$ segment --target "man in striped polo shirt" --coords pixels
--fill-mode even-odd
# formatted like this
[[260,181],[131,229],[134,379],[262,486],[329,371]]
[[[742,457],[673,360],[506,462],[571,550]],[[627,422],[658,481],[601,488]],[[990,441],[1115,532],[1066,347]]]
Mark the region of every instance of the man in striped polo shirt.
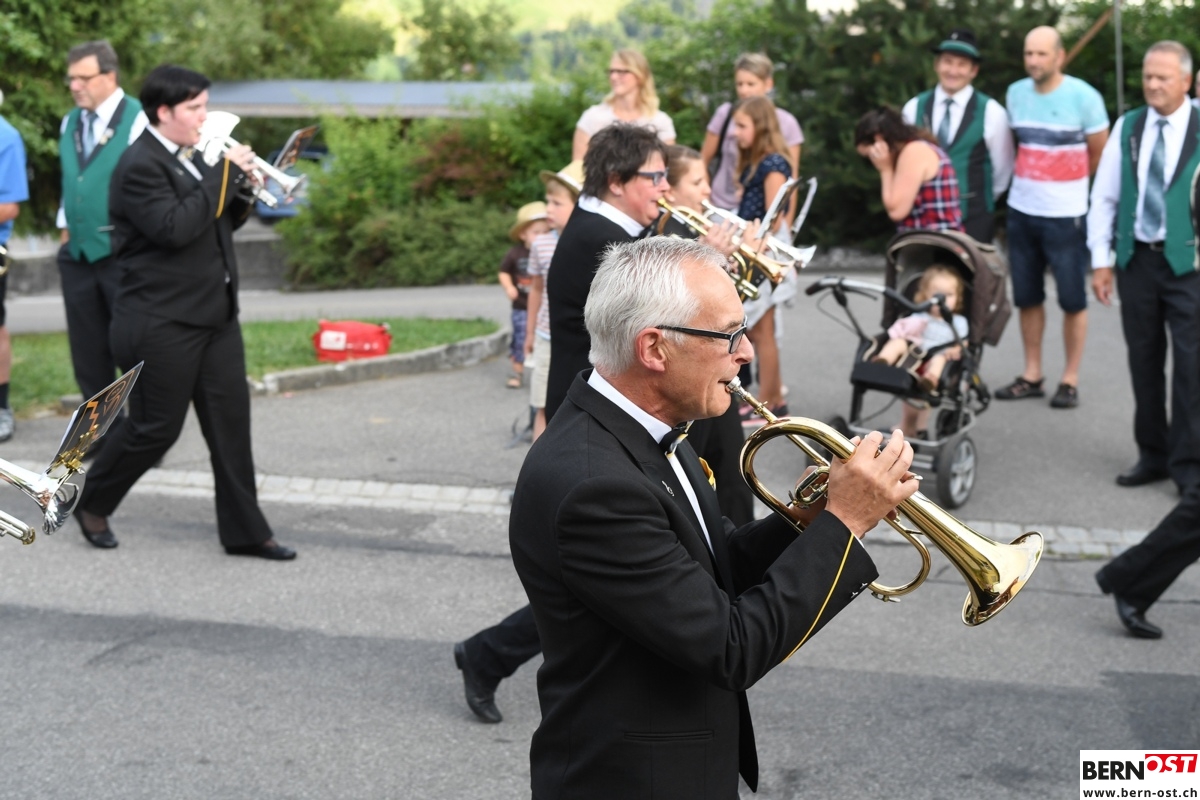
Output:
[[1065,55],[1059,33],[1051,27],[1037,27],[1026,36],[1023,59],[1029,77],[1010,85],[1005,102],[1018,147],[1013,179],[1008,196],[1008,240],[1014,304],[1018,307],[1024,354],[1024,372],[1010,384],[996,391],[997,400],[1043,397],[1042,341],[1045,328],[1044,272],[1052,269],[1063,314],[1065,363],[1061,381],[1050,405],[1055,408],[1074,408],[1078,403],[1078,380],[1087,329],[1086,288],[1091,268],[1086,232],[1089,178],[1094,174],[1108,135],[1109,121],[1101,94],[1082,80],[1063,74]]
[[1013,140],[1006,112],[998,102],[975,90],[971,83],[978,74],[981,58],[973,32],[968,29],[956,29],[932,51],[936,54],[934,66],[938,79],[937,86],[910,99],[903,108],[902,115],[907,123],[925,128],[934,134],[951,160],[957,176],[964,230],[978,241],[989,243],[993,241],[995,226],[995,201],[1008,187],[1012,174],[1014,155]]

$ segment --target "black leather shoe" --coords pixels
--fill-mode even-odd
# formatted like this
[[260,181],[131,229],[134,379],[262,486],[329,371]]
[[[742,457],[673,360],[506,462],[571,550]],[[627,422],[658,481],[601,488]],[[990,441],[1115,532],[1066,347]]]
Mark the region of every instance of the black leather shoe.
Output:
[[471,711],[483,722],[495,724],[501,722],[503,718],[494,701],[494,688],[486,689],[484,683],[475,672],[466,656],[464,642],[454,644],[453,652],[456,665],[462,673],[463,678],[466,702]]
[[1138,610],[1130,603],[1118,595],[1114,595],[1118,618],[1133,637],[1147,639],[1158,639],[1163,637],[1163,630],[1147,621],[1144,617],[1144,612]]
[[270,539],[260,544],[245,546],[228,546],[224,548],[227,554],[259,557],[270,560],[278,560],[282,561],[295,559],[297,554],[295,550],[278,544],[274,539]]
[[1166,470],[1152,467],[1140,459],[1134,466],[1117,476],[1116,483],[1121,486],[1128,487],[1135,487],[1167,479],[1169,475]]
[[106,521],[104,530],[96,533],[89,532],[83,521],[83,512],[81,508],[76,507],[73,514],[80,526],[81,531],[84,537],[89,543],[95,547],[103,549],[112,549],[118,547],[118,541],[113,533],[108,527]]

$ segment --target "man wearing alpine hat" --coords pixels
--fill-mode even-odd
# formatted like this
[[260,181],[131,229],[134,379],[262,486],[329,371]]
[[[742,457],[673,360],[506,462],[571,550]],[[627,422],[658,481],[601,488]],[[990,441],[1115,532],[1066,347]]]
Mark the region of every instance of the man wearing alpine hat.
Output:
[[1001,104],[973,89],[972,82],[978,74],[981,58],[973,32],[968,29],[956,29],[931,51],[936,54],[934,69],[938,79],[937,86],[909,100],[901,111],[907,123],[930,129],[951,159],[958,180],[963,221],[966,232],[979,242],[993,241],[995,201],[1008,187],[1013,171],[1014,145],[1007,114]]

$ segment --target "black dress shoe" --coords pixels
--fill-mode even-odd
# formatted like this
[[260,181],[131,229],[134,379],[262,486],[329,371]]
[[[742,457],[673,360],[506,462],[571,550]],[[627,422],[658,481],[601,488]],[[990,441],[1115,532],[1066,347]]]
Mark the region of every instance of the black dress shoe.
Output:
[[466,656],[464,642],[454,644],[453,652],[456,665],[462,673],[463,678],[466,702],[471,711],[482,721],[488,723],[500,723],[503,718],[494,701],[495,688],[487,689],[484,683],[475,672]]
[[1143,611],[1137,610],[1134,606],[1119,595],[1114,595],[1118,618],[1133,637],[1147,639],[1162,639],[1163,630],[1145,620]]
[[1169,475],[1166,470],[1152,467],[1140,459],[1134,466],[1117,476],[1116,483],[1121,486],[1128,487],[1135,487],[1167,479]]
[[278,560],[282,561],[295,559],[297,554],[295,550],[278,544],[274,539],[270,539],[260,544],[245,546],[225,546],[225,552],[230,555],[252,556],[272,560]]
[[84,537],[89,543],[95,547],[103,549],[112,549],[118,547],[118,541],[105,522],[105,527],[102,531],[95,533],[89,532],[83,521],[83,510],[77,506],[73,514],[80,526],[81,531]]

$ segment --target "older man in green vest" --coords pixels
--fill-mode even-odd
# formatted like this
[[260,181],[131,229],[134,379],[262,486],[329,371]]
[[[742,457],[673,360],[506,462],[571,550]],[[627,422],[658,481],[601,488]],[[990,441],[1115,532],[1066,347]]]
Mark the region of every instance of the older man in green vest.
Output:
[[[1121,299],[1121,315],[1135,400],[1134,434],[1139,456],[1134,466],[1117,476],[1119,486],[1138,486],[1170,477],[1182,490],[1200,481],[1200,268],[1193,214],[1193,194],[1200,165],[1200,115],[1188,100],[1193,59],[1178,42],[1162,41],[1150,46],[1143,60],[1143,89],[1147,105],[1128,112],[1115,123],[1097,169],[1087,226],[1093,267],[1093,289],[1099,302],[1111,304],[1114,280]],[[1169,336],[1172,367],[1169,416],[1165,372]]]
[[71,354],[76,380],[85,399],[93,396],[114,380],[116,365],[109,346],[109,327],[119,278],[111,249],[108,204],[110,178],[122,153],[145,129],[147,120],[137,99],[126,95],[118,84],[118,57],[107,40],[82,43],[69,51],[66,82],[76,106],[62,121],[59,146],[63,178],[62,199],[58,220],[63,242],[58,259]]
[[994,214],[996,199],[1007,190],[1013,172],[1014,144],[1007,114],[1001,104],[973,88],[972,83],[979,71],[981,56],[973,32],[968,29],[956,29],[932,51],[937,55],[933,66],[939,82],[935,87],[909,100],[901,111],[905,121],[933,132],[953,164],[958,182],[964,230],[978,241],[989,243],[993,240],[995,228]]

